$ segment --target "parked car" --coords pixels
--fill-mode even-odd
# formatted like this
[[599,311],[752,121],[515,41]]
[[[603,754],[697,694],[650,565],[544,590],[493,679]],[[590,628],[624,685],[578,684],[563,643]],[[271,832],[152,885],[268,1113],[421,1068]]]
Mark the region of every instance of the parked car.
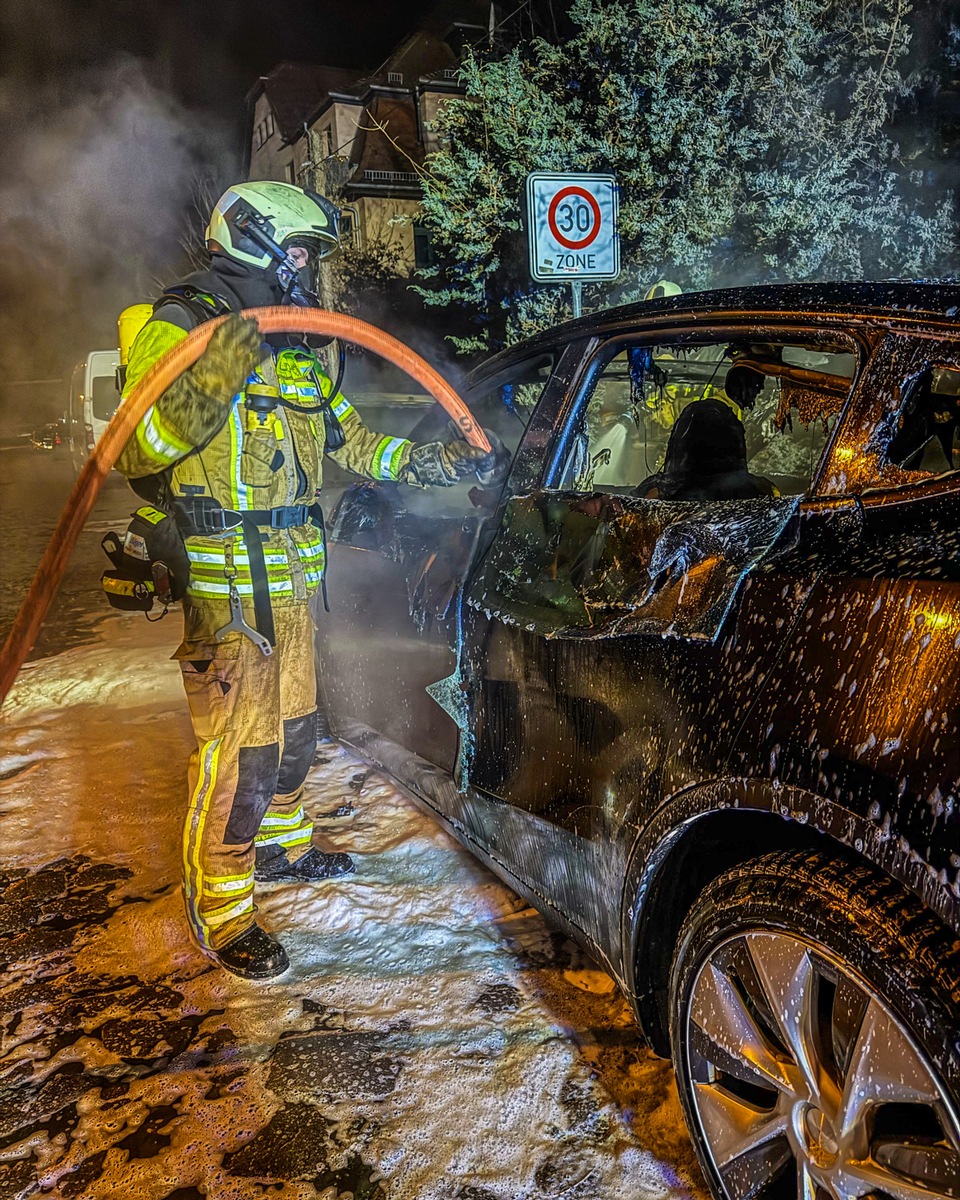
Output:
[[47,450],[53,450],[62,444],[63,436],[63,422],[56,421],[47,423],[32,431],[30,438],[31,446],[36,449]]
[[[513,456],[506,483],[491,492],[464,484],[443,494],[364,482],[345,491],[330,522],[329,610],[318,632],[329,716],[337,735],[394,778],[507,883],[596,956],[628,996],[644,1039],[674,1063],[686,1117],[706,1177],[716,1197],[941,1197],[960,1195],[960,332],[960,287],[839,284],[748,288],[656,300],[575,320],[492,358],[472,376],[463,397]],[[679,436],[709,411],[744,461],[715,467],[722,440],[705,434],[693,449]],[[441,432],[444,419],[430,412],[413,432],[421,439]],[[671,469],[661,470],[675,425]]]

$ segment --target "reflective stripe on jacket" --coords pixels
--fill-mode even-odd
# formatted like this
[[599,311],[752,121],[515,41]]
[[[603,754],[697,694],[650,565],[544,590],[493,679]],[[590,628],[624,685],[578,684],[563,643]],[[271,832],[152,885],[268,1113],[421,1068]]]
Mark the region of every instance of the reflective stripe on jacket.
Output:
[[[296,408],[281,404],[264,416],[247,407],[245,389],[235,396],[223,427],[200,448],[189,429],[176,428],[165,414],[163,396],[146,412],[117,462],[118,469],[130,479],[167,472],[172,497],[211,497],[225,508],[240,512],[315,503],[321,486],[325,435],[322,405],[332,386],[313,354],[302,348],[272,351],[265,347],[264,359],[245,385],[272,392]],[[302,600],[318,589],[324,566],[322,535],[313,524],[283,530],[270,530],[263,543],[271,599]],[[378,480],[397,480],[409,461],[412,442],[368,430],[348,400],[339,392],[332,406],[343,431],[346,443],[330,455],[339,465],[359,475]],[[184,539],[192,567],[187,593],[191,599],[227,599],[232,566],[240,596],[252,596],[249,558],[239,530],[212,536],[192,536]],[[130,352],[125,396],[157,360],[187,335],[179,326],[154,318],[143,327]]]

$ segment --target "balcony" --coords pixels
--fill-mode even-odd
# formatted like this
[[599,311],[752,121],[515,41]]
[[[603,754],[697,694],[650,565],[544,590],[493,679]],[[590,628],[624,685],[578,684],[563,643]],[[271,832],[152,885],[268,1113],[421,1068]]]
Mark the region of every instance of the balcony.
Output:
[[368,169],[363,172],[363,181],[373,183],[383,183],[415,185],[420,181],[416,172],[410,172]]

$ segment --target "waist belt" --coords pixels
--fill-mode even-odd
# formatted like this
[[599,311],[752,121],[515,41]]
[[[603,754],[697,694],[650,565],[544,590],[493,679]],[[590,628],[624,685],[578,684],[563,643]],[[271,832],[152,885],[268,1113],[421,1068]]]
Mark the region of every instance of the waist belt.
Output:
[[[280,530],[304,525],[311,521],[320,529],[326,562],[326,536],[322,510],[320,504],[284,506],[260,510],[230,510],[208,497],[178,497],[174,503],[174,518],[183,536],[214,535],[240,529],[248,552],[256,629],[274,647],[276,643],[274,623],[260,526]],[[324,607],[329,612],[326,584],[326,570],[320,578]]]
[[322,514],[318,520],[315,513],[319,511],[319,505],[293,505],[260,510],[232,510],[207,497],[186,497],[175,500],[175,520],[183,536],[214,535],[231,531],[239,527],[260,526],[281,530],[304,525],[311,520],[322,527]]

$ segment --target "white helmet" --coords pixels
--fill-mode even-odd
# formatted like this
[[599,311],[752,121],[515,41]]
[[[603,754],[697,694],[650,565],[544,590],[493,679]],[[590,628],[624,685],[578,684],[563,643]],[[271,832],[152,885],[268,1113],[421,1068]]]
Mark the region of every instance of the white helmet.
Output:
[[251,215],[257,218],[257,224],[279,247],[286,248],[295,243],[307,246],[318,260],[335,251],[339,244],[339,209],[328,199],[290,184],[273,181],[259,181],[234,185],[225,192],[214,207],[206,230],[207,248],[212,253],[221,253],[237,261],[265,269],[275,260],[269,252],[243,232],[236,219]]

